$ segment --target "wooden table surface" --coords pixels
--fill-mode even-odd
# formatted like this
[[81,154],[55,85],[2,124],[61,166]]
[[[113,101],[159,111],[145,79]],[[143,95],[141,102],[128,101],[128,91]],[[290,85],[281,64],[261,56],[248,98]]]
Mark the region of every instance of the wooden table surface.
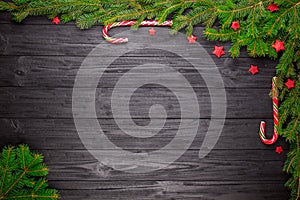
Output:
[[[142,125],[149,122],[147,111],[153,102],[163,104],[168,111],[168,122],[164,128],[165,134],[159,134],[149,140],[135,140],[122,135],[113,120],[112,114],[108,110],[111,90],[115,81],[134,64],[147,63],[154,59],[169,59],[173,66],[185,75],[195,90],[203,99],[201,105],[204,110],[200,120],[201,128],[190,148],[177,160],[165,169],[147,173],[134,174],[118,171],[97,161],[86,149],[79,138],[72,115],[72,92],[76,74],[82,62],[92,49],[103,41],[100,32],[103,26],[95,26],[88,30],[79,30],[73,23],[54,25],[45,17],[30,17],[20,24],[14,23],[7,13],[0,13],[0,147],[10,144],[27,143],[31,149],[44,153],[46,165],[51,169],[48,178],[50,186],[59,190],[63,199],[69,200],[96,199],[175,199],[228,200],[284,200],[289,198],[289,191],[283,186],[288,177],[282,172],[288,146],[281,137],[275,145],[269,146],[263,145],[258,138],[259,121],[263,119],[267,121],[267,134],[272,133],[272,104],[268,95],[271,87],[271,79],[275,74],[276,62],[263,58],[251,59],[243,48],[240,58],[233,59],[227,54],[219,59],[212,55],[224,81],[227,98],[227,114],[224,128],[217,144],[205,159],[199,160],[198,153],[203,138],[200,132],[206,130],[210,120],[207,97],[207,89],[198,79],[195,71],[186,66],[180,65],[180,61],[170,55],[150,50],[140,50],[124,56],[109,70],[95,92],[104,99],[97,105],[96,111],[103,129],[109,136],[112,142],[125,149],[134,152],[156,150],[171,141],[175,130],[180,122],[176,99],[162,87],[146,86],[136,92],[133,98],[132,113],[135,122]],[[211,54],[215,45],[223,45],[228,52],[230,47],[229,43],[203,41],[202,28],[198,27],[195,32],[202,46]],[[259,66],[259,73],[253,77],[248,71],[251,64]],[[276,154],[275,149],[276,145],[281,145],[285,152],[280,155]],[[111,30],[112,34],[119,33],[130,28],[119,28]]]

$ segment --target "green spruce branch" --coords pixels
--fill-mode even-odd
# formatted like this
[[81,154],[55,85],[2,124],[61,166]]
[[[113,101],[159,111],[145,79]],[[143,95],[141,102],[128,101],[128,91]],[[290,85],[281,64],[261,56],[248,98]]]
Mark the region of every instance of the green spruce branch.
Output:
[[59,195],[57,191],[53,189],[47,189],[48,185],[46,179],[44,178],[48,173],[48,169],[43,163],[43,156],[40,154],[34,153],[29,150],[28,146],[24,145],[19,145],[21,146],[15,147],[10,146],[3,148],[0,157],[0,200],[26,199],[45,200],[54,200],[59,198]]
[[[300,46],[299,38],[300,32],[300,0],[218,0],[214,1],[208,0],[123,0],[121,1],[113,0],[14,0],[9,2],[5,1],[0,1],[0,10],[12,13],[14,20],[21,21],[28,16],[33,15],[46,15],[51,19],[59,14],[64,22],[68,22],[74,20],[79,28],[83,29],[88,28],[96,24],[108,24],[116,21],[136,19],[139,23],[145,19],[156,19],[162,22],[167,19],[173,19],[173,24],[171,33],[175,33],[181,29],[185,29],[188,36],[192,35],[193,27],[197,24],[203,24],[206,28],[204,33],[208,40],[232,41],[232,46],[229,51],[232,57],[239,57],[241,47],[245,47],[251,57],[268,57],[274,59],[279,58],[279,63],[276,67],[276,74],[278,78],[278,85],[280,92],[279,123],[279,134],[287,140],[290,144],[290,149],[283,170],[292,176],[285,185],[291,189],[291,200],[295,200],[300,199],[300,146],[299,142],[300,132]],[[277,53],[272,46],[277,39],[285,43],[285,50],[281,52]],[[295,82],[295,88],[287,89],[284,84],[287,79],[293,79]],[[279,11],[271,12],[266,7],[272,3],[279,7]],[[233,21],[238,21],[241,27],[235,31],[230,28]],[[138,22],[134,27],[138,28]]]

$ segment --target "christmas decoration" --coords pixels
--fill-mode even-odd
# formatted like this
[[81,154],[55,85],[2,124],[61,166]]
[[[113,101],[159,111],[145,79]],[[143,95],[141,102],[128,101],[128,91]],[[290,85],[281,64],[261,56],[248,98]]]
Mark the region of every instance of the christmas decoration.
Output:
[[256,75],[254,74],[258,73],[258,66],[255,66],[251,65],[249,69],[249,72],[253,74],[251,75]]
[[52,21],[52,23],[58,25],[60,23],[60,19],[57,17],[55,17]]
[[239,29],[240,27],[240,25],[238,21],[233,21],[231,27],[229,28],[231,28],[235,31]]
[[197,37],[196,37],[192,35],[187,37],[189,44],[193,44],[197,42],[196,41]]
[[149,35],[154,36],[156,34],[156,30],[152,28],[148,30],[149,34]]
[[285,50],[284,43],[284,42],[279,41],[281,40],[276,40],[275,44],[272,45],[272,46],[276,51],[277,52],[282,51],[280,50]]
[[225,55],[224,48],[223,46],[215,46],[214,49],[213,54],[214,54],[219,58],[223,55]]
[[290,79],[288,79],[288,80],[285,84],[288,89],[294,88],[294,81]]
[[1,153],[0,160],[0,175],[1,179],[0,184],[0,199],[35,199],[54,200],[59,198],[58,192],[54,189],[48,189],[47,179],[42,178],[48,174],[48,169],[43,163],[43,156],[40,154],[34,153],[29,150],[28,146],[24,145],[19,145],[21,146],[15,147],[10,146],[3,148]]
[[276,153],[280,154],[284,151],[283,150],[281,146],[277,146],[275,150],[276,152]]
[[267,139],[265,133],[265,122],[263,121],[261,121],[260,125],[259,136],[261,140],[264,144],[268,144],[268,145],[272,144],[276,142],[278,138],[278,94],[277,81],[277,77],[273,77],[272,80],[272,91],[273,109],[274,127],[274,131],[273,136],[271,139]]
[[278,6],[274,4],[270,4],[267,8],[270,12],[274,12],[279,10]]
[[[78,27],[82,29],[90,28],[95,24],[101,24],[106,25],[125,20],[136,20],[132,27],[137,28],[142,21],[149,19],[155,19],[160,22],[164,22],[168,19],[173,19],[171,34],[173,34],[185,28],[187,37],[193,34],[193,27],[197,24],[203,24],[205,27],[204,34],[208,40],[230,41],[232,45],[229,52],[233,58],[240,56],[240,48],[245,47],[251,57],[267,57],[279,60],[276,70],[277,81],[280,92],[279,101],[280,99],[278,134],[286,139],[290,144],[289,152],[283,170],[292,176],[285,185],[291,189],[291,199],[295,200],[300,198],[300,114],[300,75],[299,71],[300,67],[300,31],[299,27],[300,21],[299,13],[300,8],[300,4],[299,0],[277,0],[273,1],[263,0],[242,0],[238,1],[226,0],[218,0],[214,1],[204,0],[187,1],[171,0],[121,0],[117,4],[107,0],[100,1],[96,0],[83,1],[71,0],[50,0],[46,1],[34,0],[15,0],[11,2],[0,1],[0,10],[11,12],[15,21],[19,22],[30,15],[48,15],[51,20],[59,14],[64,23],[75,20]],[[283,82],[289,78],[295,81],[294,89],[288,91]],[[241,26],[236,31],[230,28],[233,21],[238,21]],[[276,40],[283,42],[277,48]],[[113,41],[113,38],[107,37],[108,41]],[[282,50],[284,46],[284,50],[280,54],[276,53]]]
[[139,22],[135,20],[130,20],[132,21],[125,21],[117,22],[104,26],[102,33],[104,39],[108,42],[116,44],[124,43],[128,42],[128,38],[114,38],[109,36],[108,33],[109,30],[114,27],[129,26],[136,24],[140,26],[170,26],[172,25],[172,21],[169,20],[162,23],[158,23],[160,22],[156,20],[148,20],[142,21],[140,24]]

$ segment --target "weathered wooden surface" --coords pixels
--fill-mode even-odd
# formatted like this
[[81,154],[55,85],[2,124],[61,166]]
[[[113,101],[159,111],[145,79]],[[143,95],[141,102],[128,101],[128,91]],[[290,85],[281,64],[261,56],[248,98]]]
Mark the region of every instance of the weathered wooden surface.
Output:
[[[220,138],[213,150],[206,158],[199,160],[198,153],[210,120],[209,96],[206,87],[198,77],[194,70],[170,55],[162,55],[150,50],[137,52],[127,55],[113,64],[102,78],[97,90],[96,100],[98,121],[112,142],[126,150],[134,152],[156,150],[170,142],[174,136],[180,120],[175,96],[160,87],[151,84],[139,90],[132,97],[131,113],[136,123],[143,125],[149,122],[148,110],[153,103],[163,104],[168,114],[168,122],[160,133],[149,139],[134,139],[125,137],[114,122],[112,114],[109,110],[110,97],[114,82],[134,64],[140,64],[151,61],[164,61],[184,75],[190,82],[197,94],[201,113],[200,127],[194,141],[188,151],[166,169],[142,174],[131,174],[115,170],[100,163],[86,150],[80,140],[75,127],[72,114],[72,90],[76,74],[83,60],[92,49],[102,41],[100,33],[102,26],[96,26],[89,30],[81,31],[72,23],[56,26],[44,17],[31,17],[19,25],[10,21],[10,16],[6,13],[0,13],[0,145],[27,143],[31,148],[44,154],[46,164],[50,167],[49,182],[50,186],[59,189],[64,200],[91,199],[199,199],[208,200],[259,200],[264,199],[281,200],[288,199],[288,190],[283,186],[288,177],[281,170],[287,154],[277,155],[274,150],[275,146],[266,146],[261,143],[257,135],[259,123],[262,119],[267,120],[267,134],[272,133],[272,107],[269,95],[271,78],[275,73],[276,61],[249,58],[244,50],[240,58],[232,60],[228,54],[220,59],[213,58],[223,78],[227,95],[227,118]],[[209,54],[213,50],[213,46],[220,42],[210,42],[199,39]],[[250,64],[258,65],[260,72],[253,77],[248,71]],[[289,148],[282,138],[276,145],[282,145],[285,151]],[[143,73],[135,73],[134,79],[144,79]],[[111,34],[120,32],[129,28],[112,29]],[[199,26],[194,33],[199,37],[203,29]],[[126,93],[128,85],[123,85],[120,91]],[[126,114],[119,113],[120,120],[127,118]],[[87,115],[85,119],[88,127],[91,116]],[[88,66],[87,70],[94,71],[96,66]],[[183,87],[174,81],[172,85],[179,88]],[[90,91],[90,84],[81,86]],[[168,72],[159,72],[164,76],[168,76]],[[230,44],[226,43],[224,48],[228,50]]]
[[[84,55],[80,56],[4,56],[0,57],[1,69],[0,87],[15,86],[40,87],[68,87],[72,88],[77,71],[84,58]],[[237,58],[238,59],[224,58],[214,60],[216,63],[224,80],[225,87],[240,88],[269,88],[271,78],[274,74],[274,67],[276,62],[265,59]],[[127,63],[116,63],[106,70],[110,71],[104,77],[106,81],[102,81],[101,87],[107,87],[111,86],[110,80],[114,80],[121,74],[127,71],[131,67],[131,63],[143,62],[147,60],[161,60],[164,58],[154,57],[144,57],[136,55],[133,57],[127,57]],[[197,80],[197,75],[195,74],[195,70],[187,66],[182,66],[178,67],[178,59],[172,58],[173,66],[189,79],[193,87],[201,87],[201,84]],[[259,65],[260,73],[254,77],[249,75],[248,68],[249,70],[250,63]],[[86,70],[95,71],[95,66],[91,66]],[[142,79],[141,73],[137,73],[136,78]],[[167,73],[161,72],[163,74]]]
[[[5,145],[9,140],[12,143],[17,143],[21,139],[27,143],[34,144],[32,148],[49,150],[54,149],[66,150],[70,149],[77,150],[84,150],[84,148],[80,141],[72,119],[47,119],[23,118],[15,119],[2,118],[0,121],[0,127],[2,131],[1,137],[6,139],[0,141],[1,146]],[[259,123],[260,119],[227,119],[219,142],[214,149],[221,150],[241,150],[245,149],[250,150],[274,150],[261,143],[256,134]],[[135,140],[124,140],[125,138],[113,120],[109,119],[100,119],[103,130],[109,134],[112,141],[126,149],[154,149],[159,147],[161,143],[165,144],[173,138],[180,119],[170,119],[170,121],[163,129],[163,134],[158,134],[151,140],[144,140],[143,142]],[[207,130],[209,119],[204,119],[200,121],[200,127],[194,143],[189,149],[198,149],[203,139],[204,135]],[[288,147],[282,139],[278,141],[278,145],[283,145],[284,149]],[[272,126],[267,126],[268,136],[272,131]],[[86,119],[86,126],[88,129],[90,119]],[[146,120],[145,119],[136,119],[137,122],[143,122]],[[272,120],[266,120],[267,124],[271,124]],[[238,130],[242,135],[237,135]],[[181,140],[185,140],[184,136]],[[233,140],[235,141],[233,146]],[[278,157],[273,158],[278,159]]]

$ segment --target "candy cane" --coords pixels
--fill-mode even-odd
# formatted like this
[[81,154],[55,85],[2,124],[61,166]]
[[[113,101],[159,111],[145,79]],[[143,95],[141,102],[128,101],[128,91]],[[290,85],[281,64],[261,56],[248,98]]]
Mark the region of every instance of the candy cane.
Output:
[[278,89],[276,85],[277,79],[278,78],[274,77],[272,79],[272,92],[273,108],[274,126],[274,131],[273,136],[271,139],[267,139],[265,133],[265,122],[263,121],[261,121],[260,126],[259,136],[261,140],[263,143],[268,145],[272,144],[276,142],[278,138]]
[[[132,20],[128,21],[125,21],[117,22],[104,26],[102,33],[103,37],[107,42],[117,44],[124,43],[128,42],[128,38],[114,38],[109,36],[108,33],[109,30],[114,27],[129,26],[131,26],[137,22],[136,20]],[[162,23],[160,23],[156,20],[145,20],[138,26],[159,26],[163,27],[166,26],[170,26],[172,25],[172,21],[170,20],[168,20]]]

